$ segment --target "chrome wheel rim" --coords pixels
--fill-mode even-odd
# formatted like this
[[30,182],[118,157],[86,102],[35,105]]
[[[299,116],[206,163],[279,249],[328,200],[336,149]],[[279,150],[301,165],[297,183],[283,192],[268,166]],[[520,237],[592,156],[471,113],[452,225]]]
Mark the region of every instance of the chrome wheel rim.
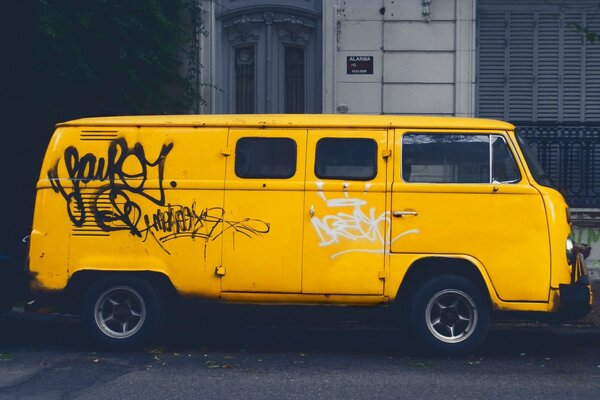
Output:
[[126,286],[118,286],[109,288],[101,294],[95,304],[94,311],[95,322],[102,333],[111,338],[118,339],[124,339],[135,335],[142,327],[146,318],[147,312],[147,308],[142,296],[133,288]]
[[425,316],[427,327],[433,336],[444,343],[457,343],[465,340],[472,335],[477,324],[478,316],[477,308],[471,297],[464,292],[456,289],[445,289],[435,294],[427,304]]

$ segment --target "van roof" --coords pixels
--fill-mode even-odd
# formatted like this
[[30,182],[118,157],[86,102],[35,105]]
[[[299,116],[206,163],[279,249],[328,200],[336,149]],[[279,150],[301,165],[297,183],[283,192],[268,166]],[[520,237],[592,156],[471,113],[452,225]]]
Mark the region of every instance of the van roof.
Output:
[[490,130],[514,130],[514,125],[502,121],[486,119],[426,116],[369,115],[319,114],[251,114],[247,115],[233,114],[226,114],[222,115],[163,115],[141,116],[121,116],[84,118],[56,124],[59,126],[169,126],[218,127],[266,127],[291,128],[296,127],[311,128],[334,127],[378,128],[392,128],[396,127],[417,129],[424,128]]

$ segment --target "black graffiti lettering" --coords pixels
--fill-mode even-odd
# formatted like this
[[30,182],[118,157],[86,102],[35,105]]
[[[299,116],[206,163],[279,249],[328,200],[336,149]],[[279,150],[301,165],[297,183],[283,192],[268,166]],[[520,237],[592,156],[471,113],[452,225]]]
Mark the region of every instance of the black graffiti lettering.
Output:
[[[66,201],[68,217],[75,226],[80,227],[92,219],[96,226],[106,232],[124,230],[146,241],[151,235],[165,252],[170,253],[164,246],[167,241],[182,238],[198,239],[204,241],[204,254],[205,258],[208,241],[216,239],[228,231],[250,237],[268,233],[270,229],[269,223],[257,219],[225,220],[225,209],[218,207],[207,208],[197,210],[195,201],[191,206],[166,204],[163,184],[165,160],[173,147],[172,143],[163,145],[157,158],[152,161],[147,158],[142,144],[136,143],[133,147],[129,147],[124,139],[117,139],[109,145],[106,157],[98,157],[90,152],[80,156],[78,149],[72,145],[65,149],[62,159],[58,159],[49,170],[47,174],[54,191],[61,194]],[[141,207],[136,201],[136,197],[148,200],[158,207],[152,215],[143,214]],[[150,191],[146,186],[151,170],[156,178],[158,187]],[[91,182],[98,182],[100,185],[84,194],[81,188]],[[59,176],[62,160],[69,185],[64,185],[65,179]],[[176,188],[176,181],[171,181],[169,186]]]
[[224,218],[225,210],[219,207],[206,208],[197,213],[195,203],[190,207],[178,205],[168,205],[166,210],[158,209],[152,216],[144,215],[145,230],[145,240],[149,232],[153,232],[159,235],[159,240],[163,242],[184,237],[195,239],[214,240],[220,236],[228,230],[232,230],[236,233],[249,237],[270,232],[270,224],[259,219],[245,218],[241,220],[228,220]]
[[97,194],[91,208],[94,215],[97,226],[106,231],[112,231],[127,230],[132,234],[141,238],[142,234],[137,227],[142,215],[140,206],[136,203],[130,200],[126,190],[119,188],[111,188],[109,194],[110,206],[110,210],[102,210],[98,209],[97,204],[98,199],[101,198],[104,191],[101,189]]
[[[60,193],[66,201],[69,218],[75,226],[81,226],[86,222],[88,217],[93,217],[97,225],[104,230],[108,231],[128,229],[133,235],[142,236],[137,226],[140,217],[140,207],[129,199],[130,194],[139,195],[160,206],[165,206],[165,196],[163,182],[165,160],[173,147],[172,143],[163,145],[157,158],[151,162],[146,156],[145,151],[141,143],[136,143],[131,149],[124,138],[113,141],[109,146],[106,158],[98,157],[90,152],[80,157],[77,147],[71,146],[65,149],[62,161],[67,172],[67,177],[70,183],[70,187],[64,187],[59,175],[60,158],[55,162],[48,172],[48,177],[55,192]],[[94,181],[106,183],[97,190],[90,206],[86,209],[84,200],[82,195],[81,186]],[[158,186],[157,195],[146,190],[149,169],[156,169]],[[108,194],[114,212],[99,211],[98,200]],[[92,212],[92,216],[87,215],[89,208]],[[115,227],[114,222],[120,222]]]
[[226,220],[222,221],[225,226],[222,233],[228,230],[232,229],[234,231],[234,235],[238,233],[251,238],[252,235],[268,233],[270,229],[270,225],[263,221],[257,219],[249,218],[245,218],[245,219],[237,221]]
[[[210,211],[215,209],[205,209],[198,213],[194,202],[191,207],[169,204],[166,210],[158,209],[151,217],[145,214],[144,219],[146,227],[145,232],[153,231],[161,235],[160,239],[162,243],[179,237],[200,238],[207,240],[211,237],[213,230],[220,220],[208,216]],[[218,209],[222,213],[222,209]]]
[[209,241],[214,240],[230,229],[249,237],[269,233],[270,225],[262,220],[247,218],[237,221],[224,219],[225,209],[218,207],[207,208],[197,211],[195,202],[191,207],[169,204],[166,209],[157,209],[152,216],[144,215],[145,231],[145,241],[149,234],[162,244],[174,239],[183,238],[200,239],[204,241],[206,252],[206,245]]

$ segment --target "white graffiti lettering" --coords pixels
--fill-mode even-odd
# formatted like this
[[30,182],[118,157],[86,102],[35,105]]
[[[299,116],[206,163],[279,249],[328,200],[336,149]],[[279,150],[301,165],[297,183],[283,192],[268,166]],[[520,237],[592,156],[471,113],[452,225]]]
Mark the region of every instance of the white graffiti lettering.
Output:
[[340,255],[355,252],[380,253],[386,253],[392,243],[406,235],[419,233],[419,229],[411,229],[397,235],[390,240],[391,230],[390,212],[377,213],[375,208],[371,207],[365,212],[367,201],[362,199],[348,197],[348,192],[344,192],[344,198],[328,199],[322,191],[322,183],[318,187],[320,196],[329,208],[337,209],[342,208],[350,208],[351,212],[340,211],[334,214],[329,214],[322,217],[312,216],[311,222],[320,240],[319,245],[323,247],[338,243],[343,240],[354,241],[364,241],[382,245],[377,249],[354,248],[335,253],[331,257],[332,259]]

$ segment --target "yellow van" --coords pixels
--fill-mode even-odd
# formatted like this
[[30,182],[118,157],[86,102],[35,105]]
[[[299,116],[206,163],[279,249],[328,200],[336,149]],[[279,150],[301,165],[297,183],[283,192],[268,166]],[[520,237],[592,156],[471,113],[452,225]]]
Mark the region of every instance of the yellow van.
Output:
[[312,115],[204,115],[87,118],[59,124],[48,147],[37,186],[36,204],[30,246],[30,289],[38,301],[66,308],[77,305],[89,332],[104,345],[129,346],[146,342],[160,327],[171,295],[236,302],[366,305],[400,304],[397,309],[410,323],[417,339],[432,349],[448,353],[466,352],[484,340],[494,311],[569,312],[571,316],[584,316],[590,308],[591,294],[581,248],[570,240],[569,210],[561,194],[554,189],[510,124],[492,120],[431,117]]

